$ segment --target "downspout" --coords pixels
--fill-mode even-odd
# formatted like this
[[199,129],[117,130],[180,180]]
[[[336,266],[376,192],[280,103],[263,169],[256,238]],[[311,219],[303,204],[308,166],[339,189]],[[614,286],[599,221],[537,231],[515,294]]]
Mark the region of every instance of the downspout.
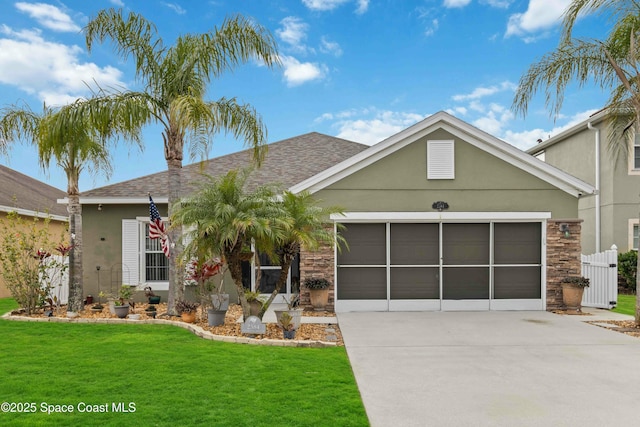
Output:
[[600,184],[601,175],[600,174],[600,129],[593,126],[591,122],[587,122],[588,129],[595,132],[595,209],[595,252],[598,253],[601,251],[601,213]]

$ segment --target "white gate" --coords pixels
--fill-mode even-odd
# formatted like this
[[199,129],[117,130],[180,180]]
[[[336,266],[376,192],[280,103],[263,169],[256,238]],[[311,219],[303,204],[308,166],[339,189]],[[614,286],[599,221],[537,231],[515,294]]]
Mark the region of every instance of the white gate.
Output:
[[610,250],[590,255],[581,255],[582,265],[582,276],[590,279],[590,286],[585,288],[583,296],[582,305],[585,306],[609,309],[614,307],[617,303],[618,289],[617,262],[617,248],[614,243]]
[[50,286],[51,288],[49,296],[60,304],[67,304],[68,302],[69,291],[68,280],[68,257],[63,257],[59,255],[53,255],[47,259],[46,275],[48,279],[48,282],[43,279],[43,277],[40,278],[41,286]]

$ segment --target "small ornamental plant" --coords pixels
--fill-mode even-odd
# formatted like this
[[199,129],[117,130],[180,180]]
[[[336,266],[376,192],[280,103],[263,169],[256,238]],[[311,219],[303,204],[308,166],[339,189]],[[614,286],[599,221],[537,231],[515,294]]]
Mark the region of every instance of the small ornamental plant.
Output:
[[304,280],[304,286],[308,289],[326,289],[330,287],[330,282],[327,280],[323,278],[309,278]]
[[176,304],[176,308],[179,313],[188,313],[195,312],[197,309],[199,305],[198,303],[184,300],[179,300]]
[[570,276],[563,279],[561,283],[565,283],[578,287],[589,287],[590,281],[590,279],[585,277],[579,276]]

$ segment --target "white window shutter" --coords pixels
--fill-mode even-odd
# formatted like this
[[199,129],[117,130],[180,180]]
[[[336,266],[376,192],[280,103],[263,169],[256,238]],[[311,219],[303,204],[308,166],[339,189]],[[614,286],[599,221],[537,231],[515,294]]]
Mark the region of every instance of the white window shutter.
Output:
[[122,219],[122,253],[123,275],[123,281],[126,281],[125,275],[127,271],[131,282],[129,285],[137,285],[141,284],[140,273],[140,222],[134,219]]
[[455,179],[455,171],[454,140],[429,140],[427,143],[427,179]]

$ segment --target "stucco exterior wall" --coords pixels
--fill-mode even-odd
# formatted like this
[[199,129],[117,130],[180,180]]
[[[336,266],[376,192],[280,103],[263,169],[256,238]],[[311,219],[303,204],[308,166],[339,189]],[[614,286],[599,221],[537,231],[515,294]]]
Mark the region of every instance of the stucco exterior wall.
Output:
[[[455,137],[446,131],[439,130],[318,192],[316,196],[327,204],[341,206],[347,211],[390,211],[433,212],[432,204],[437,201],[446,201],[449,205],[448,212],[551,212],[553,217],[572,218],[578,215],[576,198],[544,181]],[[427,139],[453,139],[455,143],[455,180],[427,180]]]

